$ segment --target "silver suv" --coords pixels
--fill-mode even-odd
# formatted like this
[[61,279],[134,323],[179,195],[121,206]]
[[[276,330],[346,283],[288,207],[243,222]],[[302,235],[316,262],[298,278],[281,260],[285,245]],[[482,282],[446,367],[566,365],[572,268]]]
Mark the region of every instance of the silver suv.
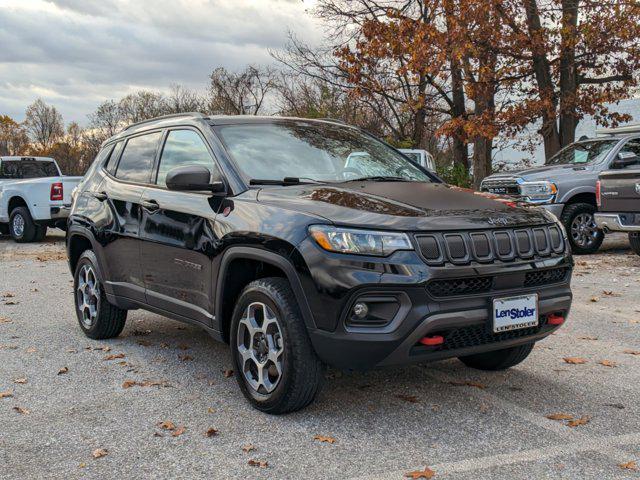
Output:
[[606,135],[601,138],[578,141],[564,148],[549,160],[544,166],[518,171],[513,171],[495,174],[484,179],[480,190],[492,193],[513,196],[521,200],[540,205],[557,216],[565,226],[573,252],[577,254],[588,254],[596,252],[604,239],[603,231],[598,229],[593,217],[597,210],[596,195],[596,183],[601,172],[610,169],[611,163],[622,153],[628,152],[640,155],[640,126],[631,126],[615,129],[603,129],[596,133]]

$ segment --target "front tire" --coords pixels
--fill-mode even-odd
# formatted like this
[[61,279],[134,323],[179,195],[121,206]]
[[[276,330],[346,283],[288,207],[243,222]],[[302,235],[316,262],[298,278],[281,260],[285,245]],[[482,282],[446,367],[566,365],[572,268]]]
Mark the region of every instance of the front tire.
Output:
[[237,380],[244,395],[256,409],[271,414],[283,414],[302,409],[311,403],[320,391],[323,378],[323,365],[314,352],[294,295],[286,279],[273,277],[257,280],[247,285],[240,295],[234,310],[230,334],[230,341]]
[[127,311],[119,308],[109,303],[101,283],[97,259],[93,251],[87,250],[80,257],[76,266],[74,277],[74,298],[77,317],[81,328],[87,337],[94,339],[106,339],[116,337],[122,332],[126,321]]
[[636,232],[632,232],[628,234],[630,245],[632,249],[636,254],[640,255],[640,233]]
[[39,227],[35,223],[27,207],[22,206],[13,209],[11,212],[9,222],[9,233],[16,243],[25,243],[35,241],[39,234]]
[[565,227],[571,248],[574,254],[591,254],[597,252],[601,245],[604,239],[604,232],[596,227],[594,216],[597,210],[595,206],[587,203],[576,203],[565,206],[560,219]]
[[504,370],[514,366],[525,360],[531,352],[534,346],[534,343],[527,344],[500,350],[459,357],[459,358],[466,366],[477,369],[491,371]]

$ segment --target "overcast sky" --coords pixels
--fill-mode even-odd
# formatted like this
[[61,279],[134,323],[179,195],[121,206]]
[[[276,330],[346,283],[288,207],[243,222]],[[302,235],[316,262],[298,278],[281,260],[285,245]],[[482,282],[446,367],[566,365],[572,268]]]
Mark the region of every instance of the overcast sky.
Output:
[[239,69],[250,63],[263,64],[273,62],[267,50],[280,48],[285,44],[289,29],[312,44],[320,41],[322,31],[307,10],[313,6],[314,0],[179,0],[0,0],[0,114],[7,114],[19,121],[23,120],[25,107],[39,97],[59,108],[66,122],[73,120],[85,125],[87,116],[102,100],[119,98],[134,90],[145,89],[162,90],[175,83],[203,90],[207,87],[209,73],[217,66]]

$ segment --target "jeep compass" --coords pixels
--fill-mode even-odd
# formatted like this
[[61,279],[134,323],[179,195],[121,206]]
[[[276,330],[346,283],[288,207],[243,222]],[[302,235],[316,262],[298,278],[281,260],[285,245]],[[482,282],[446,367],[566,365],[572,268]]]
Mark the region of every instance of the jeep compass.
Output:
[[106,141],[74,195],[67,235],[68,260],[74,279],[74,299],[80,327],[90,339],[117,337],[123,329],[128,310],[140,308],[201,327],[215,338],[230,344],[239,388],[258,410],[276,414],[294,411],[311,403],[321,388],[324,365],[360,370],[456,357],[469,367],[487,370],[505,369],[524,361],[536,343],[565,322],[571,305],[570,277],[573,264],[563,226],[546,210],[486,193],[475,192],[448,185],[398,151],[357,128],[332,121],[291,118],[181,114],[136,123]]

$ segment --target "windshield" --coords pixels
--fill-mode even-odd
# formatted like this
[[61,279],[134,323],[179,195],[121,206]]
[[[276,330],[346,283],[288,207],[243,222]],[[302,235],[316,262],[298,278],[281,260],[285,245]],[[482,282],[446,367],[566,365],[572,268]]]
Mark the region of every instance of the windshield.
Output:
[[288,177],[321,182],[341,182],[370,177],[387,177],[398,180],[429,182],[434,180],[390,147],[354,128],[319,122],[288,121],[260,124],[241,124],[221,126],[216,129],[231,156],[245,176],[252,180],[281,180]]
[[618,141],[616,140],[596,140],[577,143],[569,146],[559,152],[554,156],[548,160],[547,164],[585,164],[596,163],[604,159],[608,153]]

